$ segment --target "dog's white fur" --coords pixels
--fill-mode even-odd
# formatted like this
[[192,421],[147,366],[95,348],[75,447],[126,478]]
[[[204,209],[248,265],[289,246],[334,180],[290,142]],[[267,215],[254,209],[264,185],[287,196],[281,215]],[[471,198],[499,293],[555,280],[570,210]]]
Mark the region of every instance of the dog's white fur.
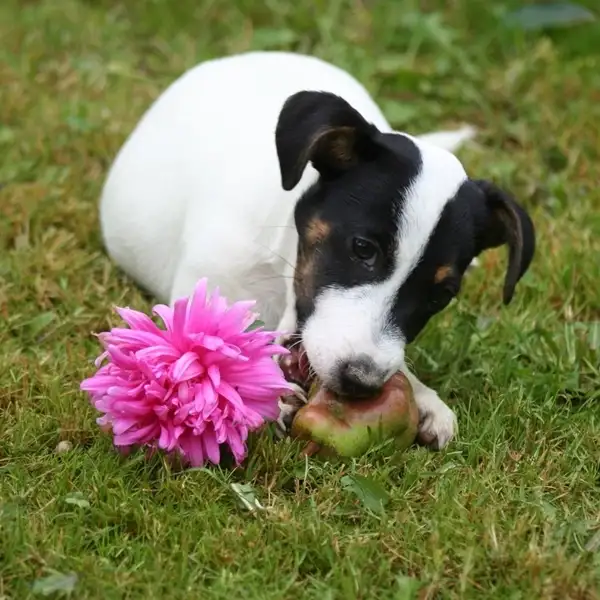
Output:
[[[294,332],[295,319],[292,283],[296,255],[297,235],[292,217],[296,199],[318,178],[313,166],[308,165],[298,186],[288,193],[282,189],[274,133],[279,113],[287,97],[300,90],[330,91],[342,97],[384,133],[393,130],[365,88],[348,73],[317,58],[287,53],[256,52],[205,62],[185,73],[158,98],[129,137],[112,165],[101,198],[100,213],[103,236],[108,253],[123,270],[162,302],[188,295],[199,277],[205,277],[231,300],[254,298],[266,326]],[[453,437],[457,425],[453,411],[433,392],[408,372],[404,363],[403,340],[386,331],[385,314],[393,293],[414,267],[444,207],[467,175],[452,152],[474,135],[473,129],[466,127],[456,131],[438,132],[414,138],[423,156],[423,170],[409,193],[397,245],[398,267],[391,279],[381,284],[346,290],[328,290],[318,297],[315,310],[305,329],[303,339],[313,366],[325,379],[341,355],[366,353],[391,373],[400,367],[410,375],[421,416],[421,433],[441,448]]]

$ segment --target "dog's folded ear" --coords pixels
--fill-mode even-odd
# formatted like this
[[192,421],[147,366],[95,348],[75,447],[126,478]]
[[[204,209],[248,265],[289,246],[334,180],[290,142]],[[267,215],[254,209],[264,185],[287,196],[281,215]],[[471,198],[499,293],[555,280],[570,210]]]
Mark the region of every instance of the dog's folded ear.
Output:
[[309,160],[323,178],[331,178],[351,168],[361,160],[373,155],[378,148],[375,140],[379,133],[376,127],[365,120],[353,107],[340,97],[329,92],[311,91],[301,91],[289,97],[282,107],[276,129],[276,144],[280,167],[282,186],[285,190],[291,190],[298,184]]
[[497,247],[504,244],[508,245],[509,255],[507,272],[505,278],[503,292],[503,303],[507,304],[511,302],[517,284],[529,267],[534,255],[536,242],[534,225],[529,215],[513,198],[490,182],[483,180],[473,181],[484,194],[486,205],[486,217],[478,239],[478,253],[488,248]]

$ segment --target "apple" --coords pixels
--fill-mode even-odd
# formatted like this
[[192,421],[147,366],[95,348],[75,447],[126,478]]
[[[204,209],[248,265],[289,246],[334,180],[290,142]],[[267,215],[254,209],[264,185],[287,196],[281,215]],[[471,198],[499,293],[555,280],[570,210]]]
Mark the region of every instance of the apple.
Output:
[[418,411],[410,384],[403,372],[397,372],[386,384],[378,396],[368,399],[340,398],[317,382],[312,383],[309,402],[297,412],[292,424],[291,436],[309,442],[303,452],[307,455],[336,455],[344,457],[354,457],[362,455],[372,446],[390,438],[394,439],[395,447],[399,450],[404,450],[410,446],[416,438],[419,419]]

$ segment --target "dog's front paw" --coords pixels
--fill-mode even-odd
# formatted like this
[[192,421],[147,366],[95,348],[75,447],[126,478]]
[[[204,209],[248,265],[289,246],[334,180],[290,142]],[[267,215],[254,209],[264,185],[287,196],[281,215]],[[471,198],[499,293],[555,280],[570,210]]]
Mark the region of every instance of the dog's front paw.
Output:
[[310,370],[308,360],[301,343],[301,338],[298,334],[284,335],[278,340],[278,344],[288,349],[290,354],[279,355],[277,360],[285,378],[292,388],[289,394],[281,397],[279,401],[279,407],[280,413],[276,423],[276,434],[281,438],[285,437],[290,431],[295,416],[299,409],[307,403],[307,396],[310,385]]
[[455,435],[458,429],[457,419],[455,414],[439,397],[436,393],[431,390],[426,390],[428,391],[415,397],[419,410],[419,416],[420,420],[417,437],[417,443],[428,447],[435,450],[439,450],[445,447],[452,439]]
[[287,436],[290,431],[295,416],[299,409],[307,403],[307,397],[303,388],[296,383],[290,383],[292,390],[289,395],[283,396],[279,399],[279,416],[276,422],[276,434],[281,438]]

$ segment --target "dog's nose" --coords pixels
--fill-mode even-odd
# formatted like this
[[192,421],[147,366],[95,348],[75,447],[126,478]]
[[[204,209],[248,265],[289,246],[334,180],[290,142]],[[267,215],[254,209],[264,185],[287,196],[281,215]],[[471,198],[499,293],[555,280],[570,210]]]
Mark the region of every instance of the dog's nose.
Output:
[[382,388],[385,382],[385,373],[378,369],[373,360],[367,356],[361,356],[350,361],[345,361],[340,367],[338,379],[338,392],[345,396],[357,398],[366,398],[376,395]]

